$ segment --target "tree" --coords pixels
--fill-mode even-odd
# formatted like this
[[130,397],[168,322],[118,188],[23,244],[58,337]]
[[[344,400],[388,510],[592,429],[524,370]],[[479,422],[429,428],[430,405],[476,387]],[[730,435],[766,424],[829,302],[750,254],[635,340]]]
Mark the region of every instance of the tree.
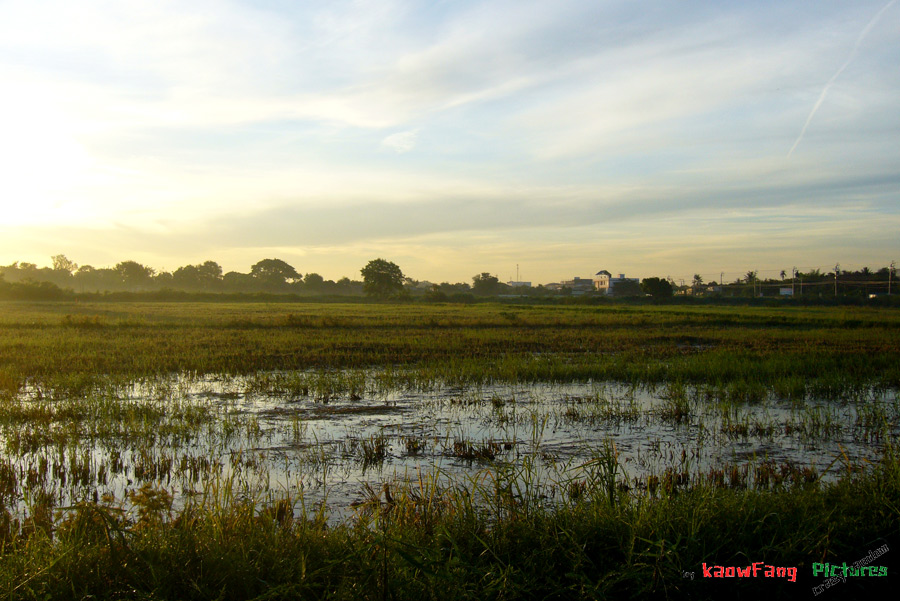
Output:
[[750,296],[756,297],[756,285],[758,281],[757,271],[751,270],[746,273],[744,278],[747,284],[753,288],[749,292]]
[[146,266],[131,260],[118,263],[115,267],[114,270],[118,277],[119,281],[128,288],[144,286],[150,282],[150,278],[155,274],[155,269]]
[[353,295],[362,295],[364,292],[364,282],[357,280],[352,280],[345,276],[340,278],[330,287],[334,294]]
[[156,286],[163,289],[170,288],[174,288],[174,282],[173,273],[166,271],[160,271],[156,273],[153,279]]
[[179,267],[172,275],[172,280],[174,284],[182,288],[195,290],[210,289],[219,284],[223,280],[222,269],[215,261],[207,261],[199,265],[188,265],[183,267]]
[[692,282],[692,290],[694,294],[698,294],[703,284],[703,277],[699,274],[694,274]]
[[251,267],[250,275],[267,287],[280,288],[284,286],[289,280],[293,282],[301,279],[301,275],[292,266],[280,259],[265,259],[258,262]]
[[624,297],[640,296],[642,293],[641,285],[635,280],[631,279],[624,279],[616,282],[612,290],[612,296],[619,298]]
[[321,275],[317,273],[307,273],[304,279],[304,287],[311,291],[320,291],[324,287],[325,281]]
[[448,297],[441,289],[440,285],[436,284],[432,284],[432,286],[425,292],[424,297],[426,301],[433,302],[446,302]]
[[74,280],[79,286],[81,292],[84,292],[86,287],[97,290],[98,277],[97,271],[92,265],[81,265],[73,275]]
[[382,298],[387,298],[400,293],[403,289],[404,276],[400,268],[395,263],[379,258],[370,261],[361,271],[364,283],[364,289],[367,295]]
[[223,269],[217,262],[210,260],[206,260],[203,264],[198,266],[201,276],[208,281],[221,281],[223,277]]
[[197,266],[191,265],[187,265],[176,269],[172,275],[173,284],[182,288],[191,289],[197,289],[203,287]]
[[453,284],[446,282],[442,282],[439,286],[440,291],[447,295],[460,294],[470,293],[471,287],[468,283],[460,282]]
[[36,264],[27,262],[23,262],[16,264],[15,262],[12,266],[18,270],[18,279],[21,281],[32,280],[36,280],[38,275],[38,268]]
[[673,290],[672,285],[666,280],[658,277],[644,278],[641,283],[641,289],[644,293],[649,295],[654,298],[667,298],[673,296]]
[[499,294],[501,286],[498,278],[486,272],[473,276],[472,292],[477,295],[486,296]]
[[78,269],[78,265],[62,254],[51,256],[52,264],[52,269],[55,271],[64,271],[70,274],[74,273]]
[[252,291],[257,283],[255,279],[249,274],[231,271],[224,274],[223,279],[223,288],[228,291],[233,292],[248,292]]

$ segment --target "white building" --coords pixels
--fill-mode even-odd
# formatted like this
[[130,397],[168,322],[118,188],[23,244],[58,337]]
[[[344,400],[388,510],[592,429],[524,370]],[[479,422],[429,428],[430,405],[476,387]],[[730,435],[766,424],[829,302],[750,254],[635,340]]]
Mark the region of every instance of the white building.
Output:
[[611,273],[605,270],[601,270],[594,275],[593,284],[594,289],[604,294],[608,294],[610,289],[610,283]]
[[618,277],[612,277],[611,273],[605,270],[601,270],[594,275],[593,282],[593,286],[596,291],[605,294],[612,294],[617,284],[628,281],[631,282],[639,283],[639,278],[626,278],[624,274],[618,274]]

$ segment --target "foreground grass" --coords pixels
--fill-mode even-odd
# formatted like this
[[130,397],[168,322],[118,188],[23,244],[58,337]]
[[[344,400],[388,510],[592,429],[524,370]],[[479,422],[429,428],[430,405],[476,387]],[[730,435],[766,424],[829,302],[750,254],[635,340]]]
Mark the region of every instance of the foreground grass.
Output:
[[[875,564],[892,563],[900,542],[900,470],[893,456],[872,471],[848,475],[833,486],[799,485],[765,493],[704,486],[636,494],[616,486],[602,466],[587,477],[591,485],[583,495],[549,507],[523,489],[513,490],[501,469],[485,473],[465,487],[439,489],[431,480],[393,489],[390,503],[373,496],[354,520],[330,527],[323,513],[305,512],[295,519],[291,500],[243,500],[228,488],[173,513],[166,492],[148,487],[132,494],[132,512],[113,502],[85,502],[53,517],[37,511],[23,524],[7,519],[0,526],[0,594],[6,599],[541,599],[658,598],[681,599],[807,597],[822,578],[812,578],[812,562],[852,563],[886,543],[892,552]],[[741,567],[754,562],[798,568],[797,582],[762,578],[715,580],[703,577],[702,563]],[[838,595],[886,584],[868,579],[850,580]]]

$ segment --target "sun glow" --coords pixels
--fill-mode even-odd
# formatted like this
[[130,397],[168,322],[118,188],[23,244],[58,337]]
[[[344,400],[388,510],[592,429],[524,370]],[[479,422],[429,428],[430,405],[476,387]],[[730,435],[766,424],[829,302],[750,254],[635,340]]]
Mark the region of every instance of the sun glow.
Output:
[[0,101],[0,201],[2,205],[2,218],[5,225],[16,225],[58,223],[83,219],[83,215],[79,218],[77,206],[83,204],[76,195],[78,189],[87,185],[93,161],[86,149],[78,141],[73,131],[73,124],[65,115],[50,104],[34,98],[18,98],[5,95]]

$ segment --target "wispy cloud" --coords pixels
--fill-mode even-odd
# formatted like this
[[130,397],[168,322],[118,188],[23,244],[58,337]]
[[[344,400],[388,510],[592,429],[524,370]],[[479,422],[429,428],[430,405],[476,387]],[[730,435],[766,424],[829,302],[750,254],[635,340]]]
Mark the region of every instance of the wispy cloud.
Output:
[[383,139],[381,145],[385,148],[389,149],[399,154],[403,154],[409,152],[415,147],[419,130],[415,130],[405,131],[392,134]]
[[845,61],[835,73],[831,77],[822,90],[817,100],[809,114],[802,128],[800,133],[789,151],[787,157],[791,156],[803,138],[814,116],[823,102],[829,90],[838,78],[853,61],[857,54],[861,45],[870,32],[889,8],[896,3],[896,0],[891,0],[881,8],[860,33],[849,55]]

